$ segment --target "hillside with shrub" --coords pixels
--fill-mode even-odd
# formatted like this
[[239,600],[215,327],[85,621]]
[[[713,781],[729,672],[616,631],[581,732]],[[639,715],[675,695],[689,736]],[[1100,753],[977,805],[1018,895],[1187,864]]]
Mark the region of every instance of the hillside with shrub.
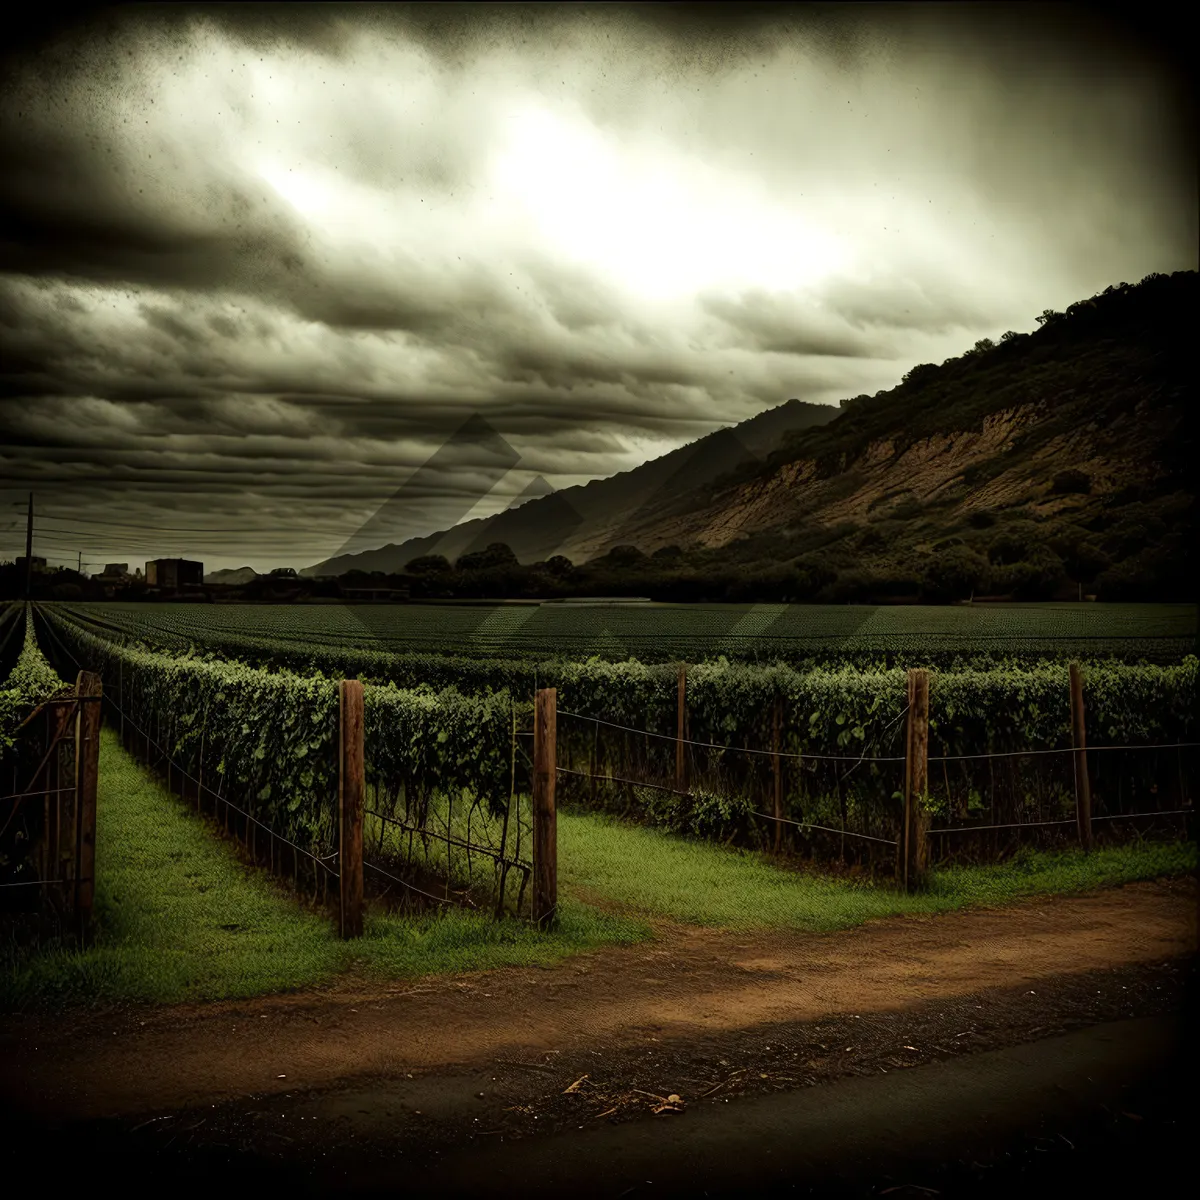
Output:
[[997,344],[985,339],[956,359],[913,367],[895,389],[853,399],[834,422],[786,437],[764,464],[740,469],[701,488],[628,533],[628,541],[649,557],[674,546],[675,592],[708,591],[723,572],[732,588],[762,599],[956,599],[993,592],[1028,600],[1094,595],[1111,600],[1192,601],[1195,528],[1193,369],[1186,353],[1197,299],[1197,273],[1180,272],[1113,287],[1060,313],[1045,311],[1032,334],[1006,334]]

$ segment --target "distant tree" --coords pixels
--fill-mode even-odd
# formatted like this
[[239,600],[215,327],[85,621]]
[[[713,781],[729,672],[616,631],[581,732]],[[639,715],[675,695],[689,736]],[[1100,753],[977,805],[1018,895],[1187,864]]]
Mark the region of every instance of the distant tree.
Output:
[[791,576],[788,585],[790,593],[789,598],[794,601],[812,600],[824,589],[831,587],[838,579],[838,572],[823,559],[815,556],[798,559],[793,565]]
[[1046,326],[1062,318],[1063,314],[1051,309],[1046,309],[1036,319],[1039,325]]
[[968,523],[972,528],[979,529],[983,529],[993,527],[996,523],[996,516],[992,511],[985,509],[980,509],[972,512],[968,518]]
[[492,566],[507,566],[519,563],[517,555],[507,544],[498,542],[490,544],[484,552]]
[[1014,331],[1009,330],[1002,334],[1000,339],[1002,343],[1011,342],[1018,339],[1021,335]]
[[916,365],[902,377],[902,383],[908,385],[918,385],[927,382],[938,375],[940,369],[936,364],[928,363],[922,363]]
[[655,560],[675,560],[680,559],[683,555],[682,549],[677,545],[670,545],[657,548],[650,557]]
[[967,598],[976,590],[982,588],[987,581],[989,570],[988,563],[982,556],[962,545],[956,545],[934,554],[922,573],[922,593],[931,600],[950,601]]
[[636,546],[629,544],[624,544],[613,547],[604,558],[612,565],[624,567],[638,565],[646,561],[647,556]]
[[406,564],[405,569],[409,573],[418,575],[445,572],[452,570],[449,561],[443,555],[424,555],[413,559]]
[[503,543],[492,543],[484,550],[463,555],[457,560],[455,565],[457,570],[484,570],[501,567],[509,567],[518,565],[518,558],[508,545]]
[[1068,577],[1074,582],[1089,583],[1111,567],[1112,563],[1111,557],[1090,538],[1057,540],[1052,548],[1059,554]]
[[1044,547],[1039,549],[1031,559],[1019,562],[1008,568],[1008,586],[1016,599],[1025,601],[1050,600],[1068,580],[1061,560],[1050,550]]
[[1043,532],[1031,521],[1014,521],[1005,527],[991,541],[988,548],[988,558],[993,564],[1010,565],[1027,558],[1039,543]]
[[569,558],[562,555],[555,555],[545,561],[545,567],[551,573],[557,576],[565,576],[571,574],[575,569],[574,565]]
[[995,349],[996,343],[988,338],[982,338],[975,343],[973,348],[972,353],[979,354]]

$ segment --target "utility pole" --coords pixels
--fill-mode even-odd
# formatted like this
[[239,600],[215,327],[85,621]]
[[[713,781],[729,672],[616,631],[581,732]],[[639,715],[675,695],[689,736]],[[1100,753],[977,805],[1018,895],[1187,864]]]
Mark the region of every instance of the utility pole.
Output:
[[27,532],[26,539],[26,564],[25,597],[26,601],[30,599],[31,587],[32,558],[33,516],[33,493],[30,491],[28,499]]
[[82,551],[78,551],[77,573],[82,575]]

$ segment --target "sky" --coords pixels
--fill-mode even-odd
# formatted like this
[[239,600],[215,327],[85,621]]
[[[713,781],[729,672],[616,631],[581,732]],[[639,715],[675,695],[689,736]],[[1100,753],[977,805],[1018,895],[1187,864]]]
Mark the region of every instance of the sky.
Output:
[[88,568],[178,554],[217,567],[303,567],[342,551],[390,497],[470,420],[505,448],[501,472],[471,454],[440,455],[388,542],[500,510],[524,494],[609,476],[796,397],[820,404],[892,387],[915,362],[939,361],[1109,286],[1197,265],[1197,192],[1190,101],[1180,69],[1142,27],[1094,8],[1017,5],[443,5],[158,6],[89,10],[10,43],[0,80],[0,560],[24,553],[26,494],[35,493],[35,554]]

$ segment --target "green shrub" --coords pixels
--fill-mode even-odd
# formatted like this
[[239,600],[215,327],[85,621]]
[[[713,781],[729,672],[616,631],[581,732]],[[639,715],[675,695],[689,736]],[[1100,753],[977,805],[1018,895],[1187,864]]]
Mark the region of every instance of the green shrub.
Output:
[[954,545],[935,553],[925,568],[922,577],[922,592],[927,599],[945,602],[967,598],[976,590],[981,589],[986,585],[989,573],[988,563],[982,556],[962,545]]

